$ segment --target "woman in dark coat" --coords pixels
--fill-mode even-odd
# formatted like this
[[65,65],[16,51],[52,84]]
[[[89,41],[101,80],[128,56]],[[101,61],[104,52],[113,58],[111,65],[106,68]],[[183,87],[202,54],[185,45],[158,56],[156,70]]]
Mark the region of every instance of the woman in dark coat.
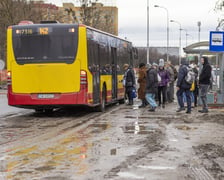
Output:
[[156,66],[152,66],[152,68],[151,66],[147,72],[146,83],[146,98],[149,104],[150,104],[150,109],[148,110],[154,112],[157,106],[155,99],[155,95],[158,91],[158,78],[156,68]]
[[144,63],[140,63],[139,66],[138,80],[137,80],[139,84],[138,93],[138,98],[141,99],[142,103],[139,107],[139,108],[144,107],[148,104],[145,98],[146,81],[146,67]]
[[127,95],[129,103],[128,101],[128,105],[133,105],[133,101],[132,92],[134,87],[135,89],[136,84],[135,79],[135,75],[134,71],[128,64],[124,64],[123,69],[124,67],[125,72],[123,81],[125,89],[125,94]]

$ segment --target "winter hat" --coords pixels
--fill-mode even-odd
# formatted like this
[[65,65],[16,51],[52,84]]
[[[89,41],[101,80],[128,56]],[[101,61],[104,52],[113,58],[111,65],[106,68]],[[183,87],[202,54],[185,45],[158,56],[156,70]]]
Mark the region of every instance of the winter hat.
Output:
[[159,65],[156,63],[154,61],[152,65],[157,67]]
[[123,68],[125,68],[129,67],[129,64],[125,64],[124,63]]
[[159,66],[164,66],[164,59],[159,59]]

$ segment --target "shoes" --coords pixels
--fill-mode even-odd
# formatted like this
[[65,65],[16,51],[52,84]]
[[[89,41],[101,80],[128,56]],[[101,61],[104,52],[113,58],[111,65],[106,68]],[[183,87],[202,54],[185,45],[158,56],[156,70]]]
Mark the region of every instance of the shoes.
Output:
[[164,105],[163,103],[162,108],[165,108],[165,104]]
[[143,108],[147,105],[141,104],[141,105],[137,107],[142,108]]
[[148,111],[153,112],[155,112],[156,107],[153,107],[148,110]]
[[208,109],[202,109],[204,110],[200,110],[197,112],[204,113],[208,113]]
[[183,107],[181,108],[180,108],[175,112],[180,112],[185,110],[185,108]]
[[191,111],[186,111],[186,114],[191,114]]

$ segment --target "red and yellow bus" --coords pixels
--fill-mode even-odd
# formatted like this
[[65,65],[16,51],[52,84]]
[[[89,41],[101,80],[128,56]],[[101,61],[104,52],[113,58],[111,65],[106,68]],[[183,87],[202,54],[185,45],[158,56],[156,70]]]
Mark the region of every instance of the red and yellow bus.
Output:
[[8,104],[12,106],[34,109],[38,111],[49,111],[59,107],[68,106],[80,105],[95,107],[100,111],[104,111],[106,105],[113,102],[124,102],[124,89],[122,85],[123,69],[123,64],[126,63],[132,64],[134,55],[134,49],[131,42],[84,25],[52,23],[28,24],[23,23],[21,24],[8,27],[7,32],[7,60],[8,82]]

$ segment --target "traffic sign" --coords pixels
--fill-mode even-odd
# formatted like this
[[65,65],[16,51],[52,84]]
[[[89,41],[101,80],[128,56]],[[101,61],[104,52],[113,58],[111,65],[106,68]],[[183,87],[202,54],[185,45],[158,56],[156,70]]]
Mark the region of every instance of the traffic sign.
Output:
[[224,32],[216,31],[211,31],[210,34],[209,49],[210,51],[219,52],[224,51]]

